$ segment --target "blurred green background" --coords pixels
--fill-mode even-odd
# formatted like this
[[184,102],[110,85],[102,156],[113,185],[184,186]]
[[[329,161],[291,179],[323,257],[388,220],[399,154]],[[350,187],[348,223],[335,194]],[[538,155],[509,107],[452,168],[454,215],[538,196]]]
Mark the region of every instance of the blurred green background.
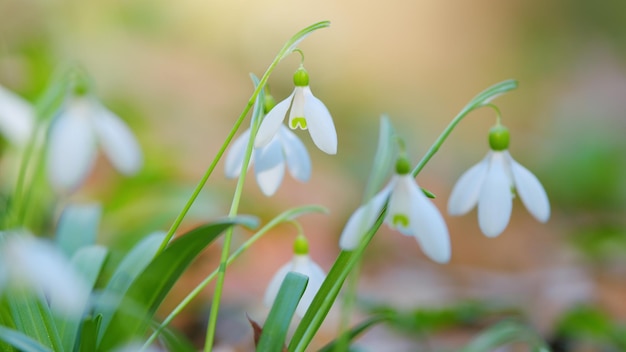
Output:
[[[100,241],[122,251],[150,231],[166,230],[218,149],[252,92],[249,73],[262,74],[286,39],[303,27],[321,20],[331,20],[331,26],[307,38],[302,44],[313,93],[325,102],[334,117],[339,139],[338,155],[328,157],[313,146],[307,133],[300,134],[313,160],[313,179],[304,185],[287,176],[277,195],[264,198],[250,174],[241,210],[267,220],[290,206],[314,203],[329,207],[330,215],[312,215],[301,219],[315,259],[327,270],[338,253],[337,238],[350,213],[359,205],[374,153],[379,116],[386,112],[406,142],[410,158],[416,163],[446,124],[475,94],[494,83],[510,78],[520,80],[519,89],[495,100],[503,114],[503,123],[511,129],[511,154],[540,178],[551,200],[553,218],[545,225],[537,223],[517,200],[509,228],[497,239],[486,239],[479,231],[475,212],[460,218],[446,217],[451,234],[453,252],[451,264],[439,266],[427,261],[414,241],[382,228],[365,257],[360,294],[364,301],[389,305],[401,311],[446,307],[471,299],[520,308],[530,325],[549,338],[558,335],[564,319],[574,309],[589,309],[605,317],[612,330],[626,319],[626,43],[626,2],[620,1],[424,1],[394,0],[382,2],[277,0],[263,1],[149,0],[66,1],[42,0],[0,0],[0,84],[34,102],[58,68],[79,64],[91,74],[103,103],[131,124],[144,149],[146,164],[140,175],[130,179],[119,177],[103,157],[86,185],[70,200],[103,202],[105,211]],[[276,268],[289,259],[294,230],[286,226],[259,243],[233,267],[226,284],[232,319],[244,336],[223,334],[224,346],[245,345],[249,330],[243,310],[262,321],[266,313],[260,302],[265,286]],[[443,211],[455,180],[487,152],[487,130],[494,122],[493,111],[481,110],[469,115],[418,178],[419,184],[437,194],[436,205]],[[227,213],[235,182],[224,178],[222,162],[185,225],[189,227]],[[282,100],[293,90],[291,76],[300,61],[297,55],[282,62],[269,82],[275,99]],[[401,330],[377,329],[363,339],[370,345],[399,343],[395,350],[412,350],[424,341],[402,334]],[[216,249],[210,249],[169,300],[173,304],[214,267]],[[178,325],[192,334],[195,324],[203,324],[205,304],[199,301]],[[432,347],[452,348],[467,337],[463,333],[434,340]],[[591,347],[613,343],[610,338],[592,337]],[[325,331],[331,337],[336,323],[331,316]],[[595,319],[582,319],[595,328]]]

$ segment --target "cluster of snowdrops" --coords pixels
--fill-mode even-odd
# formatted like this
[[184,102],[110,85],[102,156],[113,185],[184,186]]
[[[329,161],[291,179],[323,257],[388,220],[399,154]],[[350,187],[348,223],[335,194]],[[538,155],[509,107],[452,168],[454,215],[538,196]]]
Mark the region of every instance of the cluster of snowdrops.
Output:
[[[0,315],[0,348],[31,351],[154,350],[156,338],[173,350],[184,350],[190,346],[167,334],[168,324],[210,281],[215,283],[204,350],[213,348],[226,267],[259,238],[280,222],[296,222],[297,216],[323,208],[311,206],[288,210],[271,221],[234,252],[231,248],[232,227],[236,225],[259,225],[237,213],[244,180],[250,165],[261,192],[270,197],[279,189],[286,172],[303,183],[311,178],[313,167],[301,131],[308,131],[314,145],[326,154],[337,154],[337,136],[332,116],[325,104],[312,93],[302,51],[297,47],[307,35],[330,24],[321,21],[300,31],[286,43],[262,77],[252,76],[254,90],[248,104],[234,124],[221,149],[169,230],[150,236],[135,247],[120,264],[105,287],[95,287],[109,251],[94,243],[95,239],[82,238],[71,229],[86,221],[97,222],[98,208],[68,205],[51,240],[32,235],[28,227],[31,208],[36,199],[31,190],[43,176],[56,197],[61,198],[78,191],[95,164],[98,149],[102,150],[116,169],[126,175],[133,175],[141,169],[143,157],[139,144],[123,120],[103,105],[96,97],[91,83],[84,71],[74,70],[60,76],[35,106],[0,86],[0,130],[8,143],[7,158],[16,165],[13,188],[3,217],[0,238],[0,303],[4,313]],[[271,309],[263,328],[257,327],[257,349],[263,351],[281,350],[286,344],[287,326],[295,313],[302,318],[287,348],[291,351],[302,351],[308,346],[336,298],[348,274],[357,265],[366,246],[383,223],[405,235],[414,237],[424,254],[438,264],[450,261],[451,245],[445,220],[430,199],[434,195],[417,185],[416,177],[458,123],[473,110],[483,107],[493,108],[496,116],[495,125],[487,132],[489,149],[485,158],[462,175],[454,187],[448,202],[448,214],[461,216],[477,206],[479,227],[486,236],[495,237],[504,231],[509,221],[515,196],[519,197],[530,213],[542,223],[550,217],[549,201],[543,188],[534,175],[514,160],[509,153],[509,131],[501,122],[500,110],[491,102],[495,97],[516,88],[516,81],[509,80],[494,85],[476,96],[451,122],[420,161],[413,166],[400,136],[394,130],[388,117],[381,118],[379,140],[362,205],[349,218],[340,236],[340,255],[328,274],[309,257],[307,239],[300,227],[294,243],[293,260],[280,268],[269,284],[263,301]],[[172,239],[182,221],[224,153],[226,177],[239,179],[228,216]],[[223,236],[221,263],[164,321],[154,323],[154,312],[175,281],[198,253],[219,236]],[[293,53],[301,55],[301,64],[293,76],[294,92],[279,103],[266,90],[270,74],[282,59]],[[235,138],[242,123],[250,114],[250,127]],[[167,267],[173,269],[155,278],[153,274]],[[200,249],[189,249],[200,244]]]

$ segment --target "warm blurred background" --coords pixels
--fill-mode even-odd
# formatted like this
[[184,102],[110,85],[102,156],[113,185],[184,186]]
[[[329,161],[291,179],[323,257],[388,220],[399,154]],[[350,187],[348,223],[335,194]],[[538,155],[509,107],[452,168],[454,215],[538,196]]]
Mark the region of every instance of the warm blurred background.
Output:
[[[426,259],[412,239],[382,228],[365,256],[360,284],[360,310],[393,309],[406,314],[406,324],[374,329],[361,339],[368,351],[413,351],[419,348],[454,350],[500,314],[511,311],[566,351],[574,335],[580,351],[621,351],[619,327],[626,319],[626,2],[615,0],[595,2],[581,0],[531,1],[303,1],[111,0],[103,1],[0,0],[0,84],[35,102],[57,68],[78,63],[91,74],[103,102],[131,125],[144,149],[146,164],[140,175],[127,180],[116,174],[103,157],[88,184],[73,197],[77,201],[102,201],[105,210],[100,240],[121,252],[151,231],[166,230],[218,149],[252,92],[249,73],[262,74],[286,39],[299,30],[319,20],[331,20],[331,26],[307,38],[302,45],[313,92],[326,103],[334,117],[339,137],[338,155],[329,157],[314,147],[307,133],[300,133],[314,162],[311,182],[302,185],[288,176],[275,197],[263,197],[250,174],[241,211],[268,220],[288,207],[316,203],[330,208],[330,215],[307,215],[301,222],[311,242],[312,255],[327,271],[338,253],[337,238],[350,213],[359,205],[374,153],[380,114],[387,113],[406,141],[410,157],[416,163],[451,118],[479,91],[506,78],[519,79],[519,89],[495,100],[503,114],[503,122],[511,129],[511,155],[537,175],[550,195],[553,216],[546,225],[536,222],[516,199],[510,227],[497,239],[488,239],[479,232],[475,211],[459,219],[446,216],[453,247],[452,263],[440,267]],[[284,225],[248,252],[229,272],[220,340],[226,350],[249,348],[252,334],[244,313],[262,323],[267,311],[261,304],[265,286],[276,269],[290,258],[294,229]],[[464,120],[417,180],[439,197],[434,201],[443,212],[452,187],[462,172],[481,159],[487,151],[487,129],[495,122],[492,110],[480,110]],[[235,182],[224,178],[222,162],[184,226],[188,228],[227,213]],[[215,266],[218,248],[211,248],[194,266],[163,309],[165,313]],[[293,90],[291,76],[300,61],[297,55],[283,61],[270,80],[273,95],[280,101]],[[209,291],[176,324],[189,335],[203,334]],[[335,335],[334,312],[316,343],[323,344]],[[470,307],[477,321],[449,318],[457,306],[461,314]],[[420,314],[434,319],[419,321]],[[241,231],[238,241],[250,235]]]

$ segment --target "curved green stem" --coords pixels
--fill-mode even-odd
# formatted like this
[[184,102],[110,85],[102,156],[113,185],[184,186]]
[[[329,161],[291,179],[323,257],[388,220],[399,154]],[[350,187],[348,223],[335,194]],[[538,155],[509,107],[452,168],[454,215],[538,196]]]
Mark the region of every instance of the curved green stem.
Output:
[[459,122],[471,112],[476,109],[488,105],[496,97],[516,88],[518,85],[517,81],[510,79],[496,84],[488,88],[473,98],[455,117],[444,130],[412,171],[412,174],[415,178],[423,168],[439,149]]

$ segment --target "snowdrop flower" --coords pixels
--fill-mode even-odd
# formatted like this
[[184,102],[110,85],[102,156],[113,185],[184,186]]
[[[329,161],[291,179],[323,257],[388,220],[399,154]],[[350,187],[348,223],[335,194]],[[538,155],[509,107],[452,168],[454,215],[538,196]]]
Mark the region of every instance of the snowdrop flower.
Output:
[[0,131],[9,141],[14,146],[24,146],[33,133],[35,121],[35,113],[33,107],[27,102],[15,94],[1,86],[0,87]]
[[[311,172],[311,161],[305,146],[296,135],[283,125],[281,125],[278,132],[267,145],[254,149],[250,163],[254,162],[255,176],[258,184],[262,191],[266,196],[270,196],[274,194],[282,182],[285,171],[285,164],[293,177],[300,181],[305,182],[309,180]],[[227,177],[232,178],[238,177],[241,171],[242,164],[244,160],[245,152],[250,135],[250,129],[248,129],[234,142],[225,162],[225,172]]]
[[142,164],[142,154],[137,141],[128,126],[117,116],[103,106],[95,99],[86,95],[72,97],[63,110],[52,123],[49,134],[49,147],[47,159],[49,179],[53,187],[58,191],[63,192],[72,191],[85,179],[95,162],[96,156],[96,146],[99,145],[114,167],[123,174],[128,175],[136,174]]
[[265,293],[264,302],[267,307],[271,307],[277,295],[283,281],[289,272],[295,272],[307,276],[309,280],[304,293],[296,309],[296,314],[301,317],[304,316],[314,297],[321,286],[326,276],[324,272],[308,255],[308,243],[305,237],[300,235],[296,239],[294,246],[294,256],[292,261],[281,267],[271,280]]
[[288,125],[292,130],[299,128],[303,130],[308,130],[316,146],[321,150],[328,154],[336,154],[337,150],[337,136],[332,118],[326,106],[318,99],[313,95],[309,87],[309,77],[307,71],[301,66],[294,75],[294,82],[295,88],[292,94],[273,108],[263,120],[256,137],[255,143],[255,147],[259,148],[268,144],[272,141],[273,136],[278,132],[289,110],[289,118]]
[[80,316],[85,308],[89,297],[89,289],[83,278],[79,275],[70,263],[56,247],[47,241],[36,238],[29,234],[3,233],[6,240],[0,249],[0,267],[4,268],[6,285],[19,287],[43,293],[53,309],[63,314],[75,316]]
[[400,157],[396,165],[396,173],[386,187],[372,198],[369,202],[357,209],[348,221],[340,237],[340,247],[344,250],[353,250],[358,247],[364,234],[376,221],[385,203],[389,199],[385,221],[388,226],[406,235],[414,236],[427,256],[438,263],[445,263],[449,261],[451,254],[448,229],[438,209],[427,199],[410,172],[410,164],[406,158]]
[[513,198],[515,193],[519,195],[523,203],[531,214],[540,222],[546,222],[550,215],[550,208],[548,198],[544,189],[536,177],[529,171],[514,160],[508,152],[509,138],[509,132],[507,128],[499,124],[490,129],[489,138],[490,150],[484,159],[464,173],[457,182],[453,189],[449,200],[448,211],[451,215],[461,215],[470,211],[474,206],[478,205],[478,216],[480,229],[487,237],[495,237],[502,233],[508,224],[511,215]]

